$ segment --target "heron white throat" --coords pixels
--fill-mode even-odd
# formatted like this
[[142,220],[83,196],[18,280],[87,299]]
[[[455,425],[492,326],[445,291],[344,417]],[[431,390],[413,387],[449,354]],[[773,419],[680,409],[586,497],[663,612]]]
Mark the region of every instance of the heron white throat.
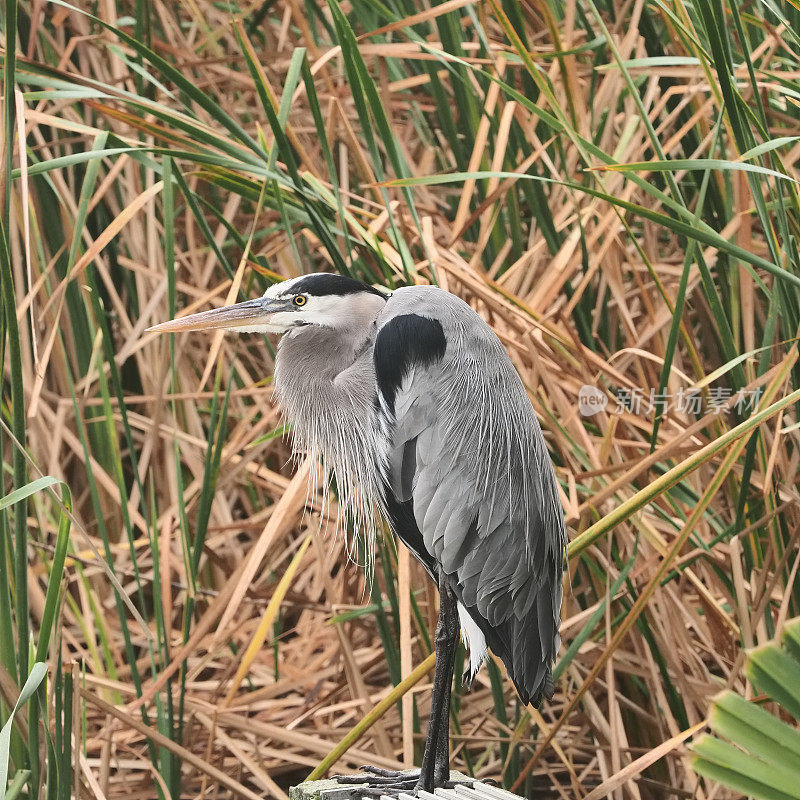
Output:
[[[160,333],[219,328],[282,334],[275,365],[275,387],[280,404],[294,425],[296,446],[317,457],[335,474],[340,501],[358,530],[372,530],[372,514],[381,512],[439,586],[440,612],[436,638],[437,661],[430,720],[421,770],[412,785],[429,791],[449,781],[449,702],[459,626],[470,650],[469,682],[475,677],[489,649],[503,661],[523,703],[536,703],[553,692],[551,671],[558,650],[563,564],[566,536],[554,472],[538,422],[521,380],[497,336],[471,307],[450,293],[430,286],[401,288],[387,295],[368,285],[340,275],[317,273],[275,284],[261,298],[173,320],[149,329]],[[408,776],[385,773],[369,778],[387,790],[408,789]]]

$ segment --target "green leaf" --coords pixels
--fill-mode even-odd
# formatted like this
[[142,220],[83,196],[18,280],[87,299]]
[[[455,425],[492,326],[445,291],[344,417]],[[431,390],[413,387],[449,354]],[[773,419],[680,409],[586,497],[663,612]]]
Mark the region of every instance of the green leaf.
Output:
[[[62,169],[116,155],[146,150],[146,148],[132,147],[114,147],[100,150],[96,149],[72,154],[29,165],[27,171],[29,176],[47,173],[56,170]],[[19,179],[21,171],[17,168],[10,173],[14,179]]]
[[51,563],[45,598],[45,602],[41,620],[35,658],[37,662],[46,660],[51,633],[55,622],[55,617],[58,607],[63,573],[69,541],[71,522],[68,512],[72,506],[71,497],[67,486],[63,485],[62,503],[66,507],[61,511],[53,559]]
[[786,145],[796,143],[800,138],[797,136],[786,136],[775,138],[754,147],[747,151],[741,155],[741,160],[748,160],[759,156],[780,148]]
[[651,68],[665,66],[700,66],[700,61],[697,57],[683,56],[655,56],[635,59],[631,59],[623,60],[615,64],[600,65],[597,69],[604,70],[618,68]]
[[783,645],[794,659],[800,663],[800,617],[786,623],[783,632]]
[[740,171],[775,177],[798,184],[797,180],[789,175],[775,170],[762,167],[751,163],[718,159],[675,159],[667,160],[636,162],[606,166],[604,170],[620,172],[637,172],[641,171],[662,172],[669,172],[693,170]]
[[[797,775],[790,770],[779,765],[769,764],[744,752],[731,744],[709,735],[703,735],[689,747],[701,760],[703,764],[715,767],[726,774],[725,783],[749,795],[767,800],[782,800],[799,797]],[[696,761],[695,769],[701,771]]]
[[785,651],[780,649],[773,644],[769,644],[750,652],[746,671],[748,676],[759,689],[768,694],[797,719],[800,719],[800,664]]
[[61,483],[59,479],[52,476],[44,476],[29,483],[11,492],[0,499],[0,510],[7,508],[12,505],[23,500],[40,491],[50,486]]
[[5,793],[4,800],[14,800],[21,795],[24,785],[29,779],[31,774],[30,770],[21,769],[17,771],[7,789]]
[[5,794],[8,773],[9,759],[9,752],[11,733],[14,717],[19,710],[35,692],[47,672],[46,664],[42,662],[34,663],[21,691],[17,701],[0,733],[0,789]]
[[284,424],[279,426],[271,431],[262,435],[251,442],[247,445],[247,449],[254,447],[277,438],[281,438],[287,435],[292,430],[292,426],[288,424]]
[[800,733],[759,706],[730,691],[726,691],[715,699],[710,714],[710,726],[714,732],[736,743],[767,763],[773,763],[780,767],[786,766],[796,771],[800,777]]
[[739,771],[730,769],[708,760],[695,756],[691,762],[694,770],[700,775],[732,788],[744,796],[754,798],[758,800],[796,800],[795,796],[785,794],[760,783]]

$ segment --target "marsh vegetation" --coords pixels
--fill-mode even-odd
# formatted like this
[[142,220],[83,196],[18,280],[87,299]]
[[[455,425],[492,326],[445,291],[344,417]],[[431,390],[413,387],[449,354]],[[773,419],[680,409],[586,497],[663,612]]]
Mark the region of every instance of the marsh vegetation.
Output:
[[413,763],[427,709],[436,595],[422,569],[388,535],[377,543],[375,581],[369,584],[319,496],[306,497],[308,463],[297,470],[270,387],[274,343],[262,337],[153,337],[144,328],[173,316],[255,296],[276,280],[309,271],[341,271],[385,287],[433,281],[468,300],[494,326],[528,387],[554,459],[571,540],[555,698],[539,710],[522,708],[498,665],[489,664],[470,693],[455,692],[454,767],[498,779],[522,795],[725,798],[731,791],[694,773],[687,744],[707,719],[710,698],[724,687],[753,698],[743,667],[746,649],[770,640],[800,611],[797,399],[800,266],[797,166],[800,155],[800,11],[793,0],[742,4],[717,0],[330,1],[108,0],[80,3],[5,0],[2,218],[2,492],[0,511],[0,711],[5,719],[33,662],[46,661],[49,676],[17,718],[9,754],[13,796],[42,790],[50,797],[283,797],[384,700],[385,711],[337,761],[337,770]]

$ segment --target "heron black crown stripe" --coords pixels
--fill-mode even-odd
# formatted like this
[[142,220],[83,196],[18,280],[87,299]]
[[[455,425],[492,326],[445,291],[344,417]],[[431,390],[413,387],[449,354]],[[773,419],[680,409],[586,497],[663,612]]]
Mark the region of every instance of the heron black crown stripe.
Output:
[[312,296],[326,296],[331,295],[340,296],[365,292],[385,297],[384,293],[365,283],[343,275],[324,273],[319,273],[300,279],[291,284],[291,290],[293,294],[306,294]]

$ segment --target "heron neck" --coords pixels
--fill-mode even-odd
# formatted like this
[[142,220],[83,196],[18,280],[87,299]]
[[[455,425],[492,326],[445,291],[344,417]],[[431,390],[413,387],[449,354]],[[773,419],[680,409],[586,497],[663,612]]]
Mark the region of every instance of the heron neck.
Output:
[[276,386],[285,378],[301,379],[307,387],[320,386],[335,379],[339,374],[352,366],[368,344],[373,325],[366,325],[359,329],[353,330],[325,327],[313,325],[296,329],[285,335],[279,343],[276,360]]
[[375,378],[371,343],[375,328],[371,321],[355,336],[335,329],[303,328],[284,338],[279,345],[275,368],[275,388],[280,406],[293,427],[294,449],[321,461],[325,469],[335,473],[340,507],[346,509],[354,530],[364,532],[368,539],[374,529],[372,509],[380,501],[379,470],[371,460],[379,451],[374,425],[368,423],[375,409]]

